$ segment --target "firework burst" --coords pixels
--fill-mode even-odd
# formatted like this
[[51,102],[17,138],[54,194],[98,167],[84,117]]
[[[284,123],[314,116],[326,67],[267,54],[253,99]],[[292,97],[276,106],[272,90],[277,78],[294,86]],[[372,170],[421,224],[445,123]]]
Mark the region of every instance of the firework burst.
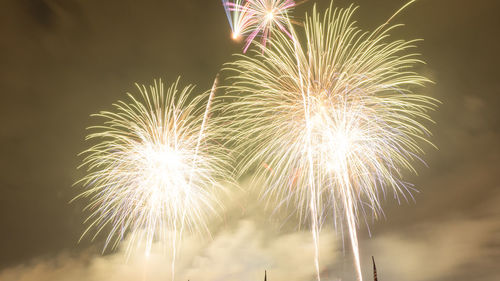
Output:
[[90,203],[86,209],[91,212],[87,220],[89,226],[82,236],[95,229],[95,237],[106,228],[108,232],[105,247],[116,247],[126,234],[130,235],[127,252],[135,245],[144,245],[148,255],[154,241],[171,242],[174,261],[176,246],[184,230],[194,233],[208,234],[207,219],[215,214],[219,204],[216,197],[217,191],[222,189],[222,182],[228,179],[231,173],[229,169],[227,153],[218,143],[217,139],[224,135],[223,130],[209,114],[215,89],[215,83],[211,92],[199,95],[192,99],[193,87],[189,86],[178,90],[178,80],[165,91],[163,82],[159,80],[149,87],[137,85],[140,94],[138,98],[128,93],[129,101],[120,101],[114,104],[114,111],[95,114],[105,122],[99,126],[91,127],[87,139],[97,143],[84,152],[85,157],[82,166],[87,168],[88,174],[80,181],[86,189],[78,197],[90,197]]
[[288,12],[296,5],[295,1],[291,0],[222,0],[232,31],[232,35],[233,39],[238,40],[241,36],[246,37],[246,42],[244,48],[245,53],[256,37],[261,36],[261,44],[264,49],[273,29],[278,29],[290,37],[291,35],[288,28]]
[[430,81],[414,71],[415,65],[422,63],[413,51],[415,41],[389,40],[389,33],[395,26],[383,25],[371,32],[364,32],[356,27],[352,18],[356,8],[334,9],[330,6],[322,17],[315,8],[311,16],[306,16],[304,42],[298,42],[296,32],[291,28],[292,36],[278,33],[264,54],[255,49],[252,56],[240,55],[235,62],[227,64],[226,68],[235,73],[227,93],[237,101],[227,105],[228,116],[239,131],[235,137],[239,142],[239,150],[243,156],[241,168],[242,173],[257,168],[256,177],[265,179],[264,197],[277,199],[279,206],[293,206],[302,222],[309,221],[316,247],[315,264],[319,279],[319,265],[318,246],[320,230],[326,218],[333,216],[335,225],[345,225],[351,242],[358,278],[362,279],[360,267],[357,232],[360,215],[372,214],[376,217],[382,213],[380,199],[389,189],[397,199],[411,195],[412,186],[402,180],[403,171],[414,171],[412,164],[424,151],[418,146],[431,134],[421,123],[429,121],[428,111],[434,109],[437,101],[427,96],[413,92]]

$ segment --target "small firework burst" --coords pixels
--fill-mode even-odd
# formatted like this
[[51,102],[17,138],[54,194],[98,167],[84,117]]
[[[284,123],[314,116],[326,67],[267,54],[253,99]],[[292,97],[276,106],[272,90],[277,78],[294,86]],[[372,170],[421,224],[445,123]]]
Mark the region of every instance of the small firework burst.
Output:
[[265,47],[273,29],[277,29],[289,36],[291,36],[289,29],[289,13],[292,8],[296,6],[296,2],[292,0],[237,0],[233,1],[229,0],[222,0],[232,31],[232,37],[236,40],[242,37],[246,37],[245,42],[244,51],[245,53],[253,41],[259,36],[261,37],[261,45]]

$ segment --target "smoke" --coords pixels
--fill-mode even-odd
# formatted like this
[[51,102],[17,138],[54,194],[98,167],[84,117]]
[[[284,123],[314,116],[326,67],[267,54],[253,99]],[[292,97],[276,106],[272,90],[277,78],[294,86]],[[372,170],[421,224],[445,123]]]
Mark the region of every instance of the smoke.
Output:
[[[480,271],[495,272],[495,258],[500,257],[500,248],[494,246],[500,234],[500,223],[498,219],[488,218],[480,219],[453,219],[442,223],[424,224],[400,231],[386,234],[374,238],[366,242],[364,250],[376,253],[376,260],[379,273],[379,280],[390,281],[404,280],[409,281],[455,280],[464,278],[464,276],[471,275],[471,280],[480,280]],[[494,275],[490,274],[486,280],[495,280]],[[497,277],[500,277],[500,273],[497,268]]]
[[[176,262],[175,273],[175,280],[263,280],[264,270],[268,270],[269,279],[275,281],[297,281],[312,280],[314,275],[314,267],[312,262],[314,254],[314,249],[310,233],[303,231],[287,234],[283,234],[260,227],[254,222],[250,220],[242,220],[233,229],[227,229],[216,234],[212,240],[204,241],[198,237],[186,237],[181,246],[181,253]],[[137,254],[131,255],[128,260],[124,250],[119,250],[112,255],[104,256],[86,253],[76,257],[65,254],[61,254],[53,258],[35,260],[28,264],[13,267],[0,272],[0,280],[5,281],[17,280],[22,281],[99,281],[103,280],[112,281],[135,281],[140,280],[157,281],[171,280],[171,258],[157,246],[151,255]],[[334,245],[337,244],[332,233],[327,233],[321,241],[321,245],[323,261],[322,267],[326,268],[332,265],[337,255]]]
[[[306,281],[315,279],[315,270],[313,262],[314,248],[311,235],[307,228],[297,231],[296,222],[293,218],[283,224],[275,223],[285,219],[279,217],[289,212],[271,214],[262,205],[254,190],[243,188],[227,194],[232,199],[222,214],[222,224],[212,223],[212,237],[186,236],[181,243],[175,265],[175,280],[208,281],[254,281],[263,280],[264,269],[268,271],[268,281]],[[371,255],[375,256],[378,268],[379,281],[438,281],[457,280],[469,275],[471,280],[492,281],[500,277],[500,273],[495,262],[500,256],[498,240],[500,229],[497,206],[498,198],[492,198],[488,203],[483,204],[481,210],[472,214],[443,218],[439,220],[420,220],[381,232],[360,242],[364,280],[371,280]],[[146,256],[140,246],[131,254],[126,251],[127,241],[115,253],[108,255],[102,255],[95,251],[89,250],[78,255],[62,253],[54,257],[41,258],[0,271],[0,281],[102,281],[130,281],[145,280],[150,281],[171,280],[171,252],[158,244],[154,245],[151,255]],[[322,280],[356,280],[350,248],[342,249],[342,241],[334,230],[325,225],[320,237],[320,260]],[[243,181],[242,185],[248,187],[249,183]]]

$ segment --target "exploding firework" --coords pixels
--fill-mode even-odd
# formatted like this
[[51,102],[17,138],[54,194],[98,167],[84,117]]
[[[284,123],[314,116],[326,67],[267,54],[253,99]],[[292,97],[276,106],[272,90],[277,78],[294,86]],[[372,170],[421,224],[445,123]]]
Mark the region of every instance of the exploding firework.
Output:
[[[293,206],[302,222],[309,221],[316,248],[315,266],[319,277],[318,234],[326,218],[332,215],[335,226],[345,225],[351,242],[358,278],[362,279],[360,267],[357,233],[360,215],[373,214],[376,219],[382,212],[380,200],[388,190],[393,192],[395,198],[411,196],[412,185],[402,180],[403,171],[415,172],[412,163],[423,151],[418,144],[428,142],[425,138],[431,134],[421,123],[431,121],[427,113],[435,108],[437,101],[429,97],[413,92],[430,81],[414,71],[415,66],[422,62],[413,51],[415,41],[389,40],[389,33],[395,26],[382,25],[372,32],[364,32],[357,28],[352,18],[356,8],[334,9],[330,6],[322,17],[314,8],[312,16],[307,16],[304,25],[306,40],[302,43],[283,34],[278,34],[264,53],[254,50],[252,56],[240,55],[235,62],[227,64],[226,68],[234,73],[227,95],[235,98],[235,102],[227,105],[233,125],[240,130],[235,137],[239,142],[239,150],[243,156],[241,172],[257,169],[256,177],[265,180],[264,198],[276,198],[280,206]],[[292,28],[292,38],[299,38]]]
[[85,208],[91,213],[86,221],[90,224],[82,237],[91,230],[95,230],[95,236],[106,229],[108,231],[105,247],[116,247],[126,234],[130,233],[128,250],[137,245],[145,245],[146,254],[149,254],[153,241],[170,242],[173,250],[173,260],[175,260],[175,248],[184,230],[194,233],[202,234],[208,231],[207,224],[208,217],[215,214],[219,205],[216,195],[231,174],[228,163],[227,152],[219,144],[218,140],[224,133],[214,118],[208,118],[215,89],[215,82],[212,91],[193,98],[193,86],[178,89],[178,80],[165,91],[161,80],[148,87],[137,85],[140,93],[138,98],[128,93],[129,101],[120,101],[114,104],[114,111],[95,114],[104,122],[99,126],[91,127],[87,139],[97,142],[83,153],[85,157],[82,166],[87,168],[88,174],[80,181],[86,189],[78,197],[90,197],[90,204]]
[[222,0],[232,31],[232,37],[236,40],[243,36],[246,37],[244,52],[246,52],[252,42],[257,36],[261,35],[261,44],[264,48],[273,29],[277,28],[289,36],[291,35],[288,29],[288,12],[297,4],[292,0]]

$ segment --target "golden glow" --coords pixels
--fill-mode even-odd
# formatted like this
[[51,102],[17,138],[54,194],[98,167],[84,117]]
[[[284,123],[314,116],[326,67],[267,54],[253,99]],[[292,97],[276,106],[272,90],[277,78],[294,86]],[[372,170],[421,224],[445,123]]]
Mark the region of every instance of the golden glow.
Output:
[[268,11],[266,15],[267,22],[268,21],[272,21],[274,19],[274,15],[273,11]]

